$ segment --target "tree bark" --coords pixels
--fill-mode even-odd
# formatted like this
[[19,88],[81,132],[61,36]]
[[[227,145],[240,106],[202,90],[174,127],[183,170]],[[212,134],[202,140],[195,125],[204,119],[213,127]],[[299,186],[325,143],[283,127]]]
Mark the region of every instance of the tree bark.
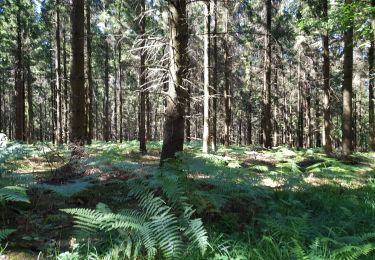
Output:
[[231,75],[230,60],[228,31],[229,21],[229,3],[230,2],[226,1],[225,16],[224,20],[225,28],[225,36],[223,40],[224,54],[224,62],[225,66],[224,71],[224,111],[225,115],[224,126],[224,146],[228,147],[230,144],[230,137],[231,115],[231,106],[230,73]]
[[88,107],[87,115],[86,115],[88,118],[87,123],[88,121],[87,132],[87,143],[90,144],[92,143],[93,135],[93,101],[94,95],[92,77],[92,47],[91,22],[91,0],[86,0],[86,40],[87,62],[87,80],[88,96],[89,94],[87,107]]
[[139,118],[139,134],[140,150],[141,154],[147,154],[146,143],[146,86],[146,56],[147,52],[146,51],[145,28],[146,24],[145,15],[145,0],[140,0],[140,14],[141,18],[139,26],[140,35],[141,39],[140,50],[140,59],[139,82],[140,97]]
[[122,60],[121,62],[122,56],[122,52],[121,43],[119,43],[118,48],[118,57],[119,75],[119,103],[120,101],[119,114],[120,118],[119,119],[119,133],[120,143],[124,142],[123,141],[123,98],[122,79]]
[[165,112],[165,117],[163,141],[161,156],[161,164],[165,159],[174,157],[175,153],[183,150],[184,134],[184,118],[186,101],[187,95],[186,90],[183,85],[183,81],[186,76],[188,67],[188,56],[187,52],[188,36],[188,25],[186,17],[186,0],[170,0],[168,4],[169,14],[170,38],[170,47],[169,51],[170,61],[170,74],[167,101],[167,106]]
[[[353,151],[353,145],[352,141],[353,137],[353,127],[352,123],[353,119],[352,114],[352,98],[353,92],[352,88],[353,68],[353,27],[351,24],[344,33],[344,64],[343,68],[344,78],[342,91],[343,97],[343,104],[342,127],[342,155],[346,156],[350,155]],[[346,0],[345,4],[351,4],[353,0]]]
[[210,73],[209,69],[210,65],[210,25],[211,21],[210,10],[210,0],[205,1],[205,19],[204,46],[204,102],[203,106],[204,110],[203,117],[203,142],[202,153],[208,153],[208,148],[210,131],[209,126],[210,121],[209,118],[209,101]]
[[24,117],[25,111],[24,112],[25,104],[24,95],[23,72],[23,68],[22,37],[22,27],[21,16],[22,18],[21,9],[21,5],[20,0],[17,0],[18,9],[17,14],[17,34],[16,38],[17,46],[16,57],[15,80],[15,139],[18,141],[24,141],[25,137],[24,135],[25,133]]
[[301,76],[302,78],[301,71],[301,51],[299,48],[298,55],[298,72],[297,70],[298,78],[298,84],[297,82],[298,88],[298,115],[297,132],[297,136],[298,142],[297,144],[298,148],[303,148],[304,134],[304,120],[303,113],[304,115],[303,108],[303,96],[302,83]]
[[[324,80],[323,78],[324,83],[323,88],[323,122],[324,130],[323,128],[324,144],[324,150],[326,154],[332,153],[332,149],[331,130],[332,126],[331,115],[331,106],[330,101],[331,103],[330,96],[331,95],[330,88],[330,61],[329,38],[329,32],[326,30],[322,36],[323,46],[323,74]],[[323,18],[328,20],[328,0],[323,0]]]
[[85,126],[83,122],[85,121],[85,105],[84,66],[84,0],[73,0],[71,21],[72,19],[72,68],[70,78],[71,76],[71,124],[70,139],[72,143],[78,146],[83,146],[85,139]]
[[217,33],[218,26],[217,15],[217,0],[214,0],[214,29],[213,36],[214,34],[213,43],[213,54],[214,66],[213,70],[212,87],[213,93],[212,106],[213,110],[212,119],[212,135],[211,142],[212,150],[215,151],[217,150],[217,101],[218,79],[218,54]]
[[272,5],[271,0],[265,0],[265,4],[264,8],[265,8],[266,23],[264,42],[265,49],[264,58],[264,83],[263,106],[262,126],[263,134],[263,144],[265,148],[271,148],[272,144],[271,135],[272,126],[271,121],[271,46],[272,48],[271,41],[271,15],[272,9],[271,11]]
[[[375,19],[373,16],[372,18],[372,29],[373,29],[370,41],[371,41],[371,44],[368,53],[369,75],[369,121],[370,143],[370,147],[372,151],[375,151],[375,130],[374,109],[374,100],[375,70],[374,64],[375,40],[375,32],[374,34],[375,26]],[[375,6],[375,0],[371,1],[373,9]]]
[[60,1],[56,0],[56,23],[55,40],[56,44],[55,57],[55,102],[56,106],[55,117],[55,138],[58,143],[63,143],[62,119],[62,109],[61,105],[62,101],[61,94],[61,49],[60,26]]

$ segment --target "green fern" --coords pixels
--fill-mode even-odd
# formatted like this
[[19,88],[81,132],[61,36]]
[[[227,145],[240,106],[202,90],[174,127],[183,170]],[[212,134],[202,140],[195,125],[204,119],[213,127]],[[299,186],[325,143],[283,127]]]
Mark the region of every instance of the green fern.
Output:
[[0,202],[24,202],[28,203],[30,202],[28,198],[26,193],[26,189],[21,187],[13,186],[6,186],[8,187],[1,188],[0,191]]
[[[124,210],[118,213],[113,213],[104,203],[99,203],[96,209],[64,209],[63,211],[74,216],[76,228],[85,232],[94,233],[99,231],[110,232],[117,232],[120,239],[125,245],[124,255],[128,258],[135,258],[140,252],[144,251],[148,258],[155,258],[159,253],[166,258],[176,258],[181,257],[188,248],[197,248],[204,254],[208,245],[207,233],[201,220],[193,218],[194,211],[191,206],[187,204],[183,190],[178,184],[173,189],[171,179],[166,177],[165,182],[166,186],[162,189],[166,195],[166,202],[161,196],[156,196],[153,190],[149,188],[150,183],[143,180],[133,180],[130,184],[131,189],[128,195],[138,201],[137,209],[130,209]],[[164,182],[160,179],[154,181],[151,185],[155,187],[159,183],[162,187]]]
[[4,240],[5,239],[12,233],[16,230],[14,229],[0,229],[0,241]]

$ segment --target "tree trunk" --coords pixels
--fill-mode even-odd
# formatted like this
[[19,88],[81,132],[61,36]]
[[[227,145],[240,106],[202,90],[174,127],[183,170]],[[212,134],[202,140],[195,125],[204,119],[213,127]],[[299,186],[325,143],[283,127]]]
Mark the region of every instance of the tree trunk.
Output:
[[22,38],[21,5],[20,0],[17,0],[18,9],[17,16],[17,35],[16,39],[17,45],[16,59],[15,80],[15,139],[18,141],[22,141],[25,139],[24,136],[24,112],[25,114],[24,107],[25,107],[24,100],[24,95],[23,72],[23,67]]
[[57,143],[63,143],[62,120],[61,121],[62,115],[62,109],[61,104],[62,100],[61,95],[61,54],[60,56],[61,50],[60,27],[60,1],[56,0],[56,26],[55,39],[56,43],[55,58],[55,102],[56,106],[55,117],[55,136]]
[[204,102],[203,106],[204,110],[203,117],[203,142],[202,153],[208,153],[209,135],[209,97],[210,77],[210,73],[209,69],[210,65],[210,25],[211,21],[210,10],[210,0],[205,2],[205,22],[204,45]]
[[[85,121],[85,96],[84,75],[85,77],[84,68],[84,0],[73,0],[72,13],[72,58],[71,83],[71,124],[70,139],[72,143],[78,146],[83,146],[85,139],[85,126],[83,122]],[[74,149],[72,154],[74,156]]]
[[213,43],[213,55],[214,63],[212,85],[213,94],[212,105],[213,109],[212,119],[212,123],[211,127],[212,131],[212,135],[211,142],[212,150],[215,151],[217,150],[217,101],[218,79],[218,55],[217,34],[217,29],[218,25],[217,16],[217,0],[214,0],[214,29],[213,36],[214,34]]
[[[353,92],[352,88],[353,68],[353,26],[351,25],[347,29],[344,34],[344,63],[343,70],[344,74],[343,89],[343,98],[342,133],[342,152],[344,156],[350,155],[353,151],[353,145],[352,141],[353,137],[352,112],[352,96]],[[346,0],[345,4],[351,4],[353,0]]]
[[[372,18],[372,35],[371,43],[368,54],[369,72],[369,121],[370,143],[370,147],[372,151],[375,151],[375,130],[374,109],[374,99],[375,71],[374,62],[375,34],[374,32],[375,28],[375,19],[373,16]],[[374,9],[375,5],[375,0],[372,0],[372,6]]]
[[145,15],[145,0],[141,0],[140,13],[141,18],[139,27],[140,31],[141,42],[140,49],[140,59],[139,82],[140,97],[139,118],[139,133],[140,151],[143,155],[147,153],[146,144],[146,63],[145,65],[146,59],[146,51],[145,28],[146,24]]
[[119,43],[118,46],[118,57],[119,75],[119,99],[120,103],[119,112],[120,116],[119,121],[120,126],[119,127],[119,133],[120,143],[124,142],[123,141],[123,98],[122,79],[122,60],[121,62],[122,56],[122,52],[121,43]]
[[297,75],[298,84],[297,82],[298,88],[298,117],[297,130],[298,148],[303,148],[304,134],[304,126],[303,113],[304,115],[303,108],[303,96],[302,83],[303,85],[301,78],[301,51],[299,48],[298,55],[298,72],[297,70],[298,77]]
[[91,44],[92,40],[91,29],[91,0],[86,0],[86,37],[87,65],[87,77],[88,99],[88,103],[87,105],[88,109],[86,117],[88,117],[87,123],[88,121],[87,132],[87,143],[90,144],[92,143],[93,135],[93,97],[94,95],[92,77],[92,48]]
[[109,58],[109,44],[106,37],[104,38],[105,44],[105,58],[104,67],[105,65],[104,72],[105,89],[104,98],[104,139],[107,143],[108,142],[110,138],[110,128],[109,107]]
[[[34,138],[34,121],[33,102],[33,95],[32,82],[33,80],[30,65],[30,61],[28,58],[27,65],[27,92],[28,112],[28,123],[27,140],[30,145],[33,142]],[[1,128],[0,126],[0,130],[1,132]]]
[[271,148],[272,145],[271,134],[272,127],[271,122],[271,11],[272,5],[271,0],[265,0],[265,4],[264,8],[265,8],[266,23],[264,42],[265,49],[264,58],[265,63],[264,64],[264,83],[263,106],[262,127],[263,133],[263,144],[265,148]]
[[163,141],[161,156],[161,162],[166,159],[175,157],[175,153],[183,150],[184,134],[184,117],[187,94],[184,86],[183,85],[183,81],[186,76],[188,67],[188,56],[187,52],[188,36],[188,25],[186,17],[186,0],[170,0],[168,5],[169,13],[170,37],[170,47],[169,51],[170,61],[170,74],[167,101],[167,105],[165,113],[165,117]]
[[[332,125],[331,121],[330,86],[330,61],[329,38],[329,34],[326,30],[322,36],[323,46],[323,74],[324,80],[323,78],[324,83],[323,88],[323,122],[324,130],[323,132],[324,140],[323,144],[325,153],[328,154],[332,153],[331,126]],[[328,19],[328,0],[323,0],[323,15],[325,19]]]
[[224,146],[228,147],[230,144],[230,137],[231,115],[231,104],[230,81],[230,75],[231,71],[230,67],[229,46],[228,30],[229,22],[229,5],[228,7],[229,2],[226,2],[227,5],[225,9],[225,16],[224,20],[225,26],[225,36],[223,40],[224,54],[224,61],[225,65],[224,72],[224,111],[225,115],[224,126]]
[[64,142],[67,143],[68,141],[68,124],[69,120],[68,103],[68,79],[67,58],[66,39],[66,33],[65,28],[64,26],[63,35],[63,67],[64,87],[64,100],[63,104],[64,130]]

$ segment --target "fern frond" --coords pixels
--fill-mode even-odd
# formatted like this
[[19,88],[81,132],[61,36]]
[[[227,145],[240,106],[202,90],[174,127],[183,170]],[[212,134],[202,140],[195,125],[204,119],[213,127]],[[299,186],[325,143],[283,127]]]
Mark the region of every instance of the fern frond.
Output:
[[26,193],[26,189],[21,187],[15,186],[8,186],[0,189],[0,201],[17,202],[21,202],[30,203]]
[[16,230],[14,229],[0,229],[0,241],[4,240],[5,239],[12,233]]

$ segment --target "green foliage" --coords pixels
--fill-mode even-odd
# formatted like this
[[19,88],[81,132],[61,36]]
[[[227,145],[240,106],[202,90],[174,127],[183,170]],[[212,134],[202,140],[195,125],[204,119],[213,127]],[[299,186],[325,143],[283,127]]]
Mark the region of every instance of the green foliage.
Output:
[[30,202],[27,196],[25,188],[20,187],[16,186],[7,186],[9,187],[4,187],[0,189],[0,204],[4,204],[6,202],[24,202],[28,203]]
[[0,229],[0,241],[6,239],[9,235],[15,231],[15,229]]
[[52,191],[61,196],[68,197],[70,197],[87,189],[92,186],[92,182],[91,184],[93,178],[91,176],[87,176],[87,177],[80,178],[70,182],[63,184],[53,185],[55,184],[45,184],[47,183],[34,185],[34,187],[40,188]]
[[143,250],[149,258],[153,258],[160,254],[167,258],[172,258],[181,257],[188,250],[192,250],[197,247],[203,255],[208,245],[207,234],[200,219],[193,217],[194,211],[191,205],[188,204],[183,189],[179,186],[178,177],[173,183],[171,178],[159,176],[151,185],[151,186],[160,185],[164,193],[166,200],[161,197],[156,195],[154,189],[150,188],[150,183],[144,180],[135,179],[129,182],[130,191],[129,196],[137,201],[136,209],[127,209],[117,213],[113,213],[106,204],[99,203],[95,209],[64,209],[63,211],[73,215],[75,219],[75,225],[79,230],[90,233],[97,231],[111,232],[112,236],[117,236],[122,243],[125,243],[122,254],[128,258],[136,258]]

